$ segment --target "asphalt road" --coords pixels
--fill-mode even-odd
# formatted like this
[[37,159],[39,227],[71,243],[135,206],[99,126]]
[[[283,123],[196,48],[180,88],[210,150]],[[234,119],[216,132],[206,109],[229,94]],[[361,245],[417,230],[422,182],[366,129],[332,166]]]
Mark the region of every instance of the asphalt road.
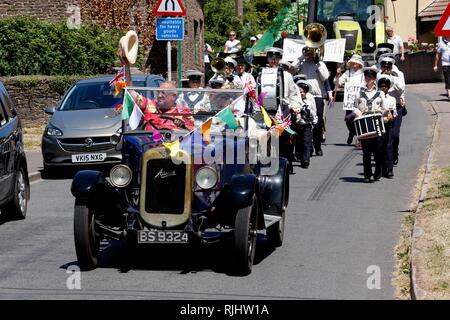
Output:
[[[234,277],[227,274],[227,244],[212,246],[198,252],[192,252],[186,248],[143,248],[130,261],[122,243],[104,244],[99,269],[81,274],[81,289],[68,289],[67,280],[70,275],[65,271],[70,265],[77,265],[73,239],[73,210],[74,200],[70,192],[70,179],[42,180],[32,184],[30,204],[27,219],[23,221],[0,221],[0,299],[392,299],[394,292],[391,282],[394,265],[394,251],[405,212],[409,209],[410,195],[416,180],[416,176],[426,154],[426,148],[430,141],[430,134],[427,130],[429,120],[416,95],[408,94],[409,112],[403,121],[399,166],[395,168],[393,180],[384,179],[372,184],[363,184],[362,151],[345,144],[347,133],[340,104],[328,113],[327,134],[323,157],[313,157],[309,169],[295,168],[296,175],[291,176],[291,197],[287,213],[284,246],[271,251],[265,244],[263,234],[258,238],[256,262],[252,274],[246,277]],[[376,274],[380,274],[380,287],[377,286]]]

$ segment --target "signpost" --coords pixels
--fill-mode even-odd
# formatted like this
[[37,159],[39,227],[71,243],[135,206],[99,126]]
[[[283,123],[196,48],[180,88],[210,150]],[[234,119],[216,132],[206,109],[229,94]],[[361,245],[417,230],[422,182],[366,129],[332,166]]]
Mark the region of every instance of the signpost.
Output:
[[[156,40],[163,40],[167,41],[167,57],[168,77],[168,81],[171,81],[171,41],[179,41],[183,40],[184,36],[184,23],[183,18],[157,18],[156,25]],[[159,0],[156,6],[153,11],[154,14],[158,16],[167,16],[171,17],[180,16],[186,16],[186,11],[180,0]]]

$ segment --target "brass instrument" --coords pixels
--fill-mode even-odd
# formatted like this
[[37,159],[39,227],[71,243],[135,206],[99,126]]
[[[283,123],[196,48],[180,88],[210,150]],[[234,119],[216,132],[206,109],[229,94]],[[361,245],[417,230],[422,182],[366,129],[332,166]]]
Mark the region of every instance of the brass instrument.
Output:
[[327,37],[327,32],[325,28],[322,24],[318,23],[310,23],[304,28],[303,35],[303,40],[304,40],[307,47],[312,48],[318,48],[322,46],[324,44]]
[[231,76],[233,72],[227,65],[227,64],[223,58],[217,57],[211,61],[211,68],[214,73],[227,77]]

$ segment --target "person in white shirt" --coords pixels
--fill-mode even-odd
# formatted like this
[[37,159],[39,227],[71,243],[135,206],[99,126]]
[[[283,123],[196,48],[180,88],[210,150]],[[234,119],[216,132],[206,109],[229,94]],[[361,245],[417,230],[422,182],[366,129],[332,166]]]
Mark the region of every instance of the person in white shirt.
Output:
[[[361,89],[360,96],[357,100],[358,105],[354,112],[357,118],[370,113],[380,113],[384,114],[387,110],[384,104],[384,93],[378,90],[376,86],[377,73],[377,69],[373,67],[369,68],[364,68],[363,71],[366,85]],[[364,182],[368,183],[372,182],[372,166],[371,162],[373,153],[375,161],[375,172],[373,175],[375,181],[379,180],[382,174],[381,151],[383,142],[381,137],[375,136],[377,137],[366,139],[362,139],[361,144],[363,155]]]
[[438,64],[440,58],[441,60],[442,68],[445,81],[445,88],[447,92],[448,99],[450,100],[450,37],[443,37],[439,43],[437,48],[435,60],[434,64],[433,69],[436,73],[438,70]]
[[321,146],[325,126],[326,110],[324,107],[324,98],[326,98],[328,93],[326,91],[324,85],[325,80],[329,78],[329,72],[324,62],[320,61],[314,49],[305,46],[302,50],[303,56],[299,60],[296,67],[299,73],[305,74],[307,77],[307,82],[311,85],[311,89],[310,93],[315,97],[316,106],[317,110],[318,122],[314,127],[313,132],[313,141],[315,152],[317,156],[322,156],[323,152]]
[[384,102],[385,109],[389,110],[388,111],[383,118],[385,129],[385,133],[383,136],[383,144],[381,156],[382,170],[382,175],[387,178],[392,179],[394,175],[393,172],[393,143],[392,128],[394,120],[397,116],[396,105],[396,100],[389,92],[391,85],[393,81],[391,77],[386,75],[380,75],[380,73],[377,77],[377,85],[379,90],[384,92],[385,95]]
[[235,53],[241,50],[241,45],[240,41],[236,39],[236,32],[234,31],[230,31],[229,35],[229,39],[226,42],[224,46],[224,53]]
[[241,88],[243,89],[246,84],[249,83],[250,87],[254,89],[255,87],[256,89],[256,82],[252,74],[249,73],[245,71],[247,66],[247,63],[244,57],[240,56],[235,59],[236,63],[235,72],[233,75],[232,83],[235,88]]
[[397,116],[394,120],[392,129],[393,149],[393,161],[394,165],[398,164],[399,158],[399,151],[400,131],[402,123],[402,119],[406,114],[405,110],[406,110],[404,103],[402,101],[405,91],[405,82],[404,75],[400,70],[394,71],[393,67],[395,64],[395,60],[391,57],[382,55],[379,61],[381,69],[379,72],[380,75],[388,75],[392,78],[391,86],[389,90],[390,96],[394,97],[396,101],[396,106]]
[[[364,86],[364,75],[361,69],[365,66],[361,55],[354,54],[348,62],[347,65],[347,70],[342,75],[341,69],[337,68],[335,80],[336,89],[340,87],[345,86],[345,83],[349,83]],[[351,144],[355,135],[356,135],[354,123],[354,114],[352,110],[346,110],[345,117],[345,122],[349,133],[347,140],[347,144]]]
[[[186,106],[192,111],[196,113],[200,111],[210,111],[210,102],[207,94],[203,92],[193,91],[192,92],[186,91],[179,95],[177,102]],[[201,79],[204,74],[197,70],[187,70],[186,75],[189,80],[189,88],[197,89],[201,89]]]
[[292,109],[295,116],[295,124],[293,128],[297,133],[295,140],[295,155],[298,161],[300,161],[302,168],[308,168],[310,163],[311,150],[312,146],[312,128],[317,122],[317,118],[314,97],[309,94],[310,86],[305,80],[299,80],[295,82],[299,89],[301,101],[301,107],[298,109]]
[[404,49],[403,41],[399,35],[395,34],[393,28],[389,26],[386,29],[387,38],[387,42],[393,44],[394,46],[393,52],[396,56],[396,60],[404,61],[405,60]]

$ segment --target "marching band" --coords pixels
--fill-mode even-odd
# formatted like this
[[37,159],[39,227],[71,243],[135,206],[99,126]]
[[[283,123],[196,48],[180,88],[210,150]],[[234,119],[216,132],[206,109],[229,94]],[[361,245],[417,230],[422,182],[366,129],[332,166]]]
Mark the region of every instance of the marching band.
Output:
[[[364,182],[370,183],[384,177],[393,179],[393,167],[398,164],[400,133],[402,118],[407,113],[405,98],[405,80],[403,74],[396,65],[396,60],[389,45],[381,44],[373,55],[374,64],[369,68],[360,54],[353,54],[344,65],[338,67],[334,78],[330,79],[330,72],[320,56],[320,48],[325,41],[326,34],[320,24],[312,24],[307,26],[309,33],[314,35],[306,39],[301,55],[296,62],[283,60],[283,48],[271,47],[266,50],[267,66],[260,67],[255,80],[250,72],[246,72],[250,67],[243,55],[234,54],[223,59],[219,58],[211,63],[215,76],[208,82],[211,88],[244,88],[246,84],[257,89],[257,94],[265,93],[264,106],[268,113],[282,121],[289,120],[290,127],[295,134],[283,132],[280,138],[280,155],[289,160],[291,174],[293,161],[299,161],[302,168],[309,168],[311,155],[322,156],[327,109],[324,101],[329,100],[334,103],[336,91],[347,83],[360,87],[351,109],[346,111],[344,120],[348,130],[347,144],[352,144],[356,136],[355,146],[362,149],[364,169]],[[333,96],[330,87],[329,79],[335,87]],[[375,161],[375,170],[372,172],[372,156]]]

